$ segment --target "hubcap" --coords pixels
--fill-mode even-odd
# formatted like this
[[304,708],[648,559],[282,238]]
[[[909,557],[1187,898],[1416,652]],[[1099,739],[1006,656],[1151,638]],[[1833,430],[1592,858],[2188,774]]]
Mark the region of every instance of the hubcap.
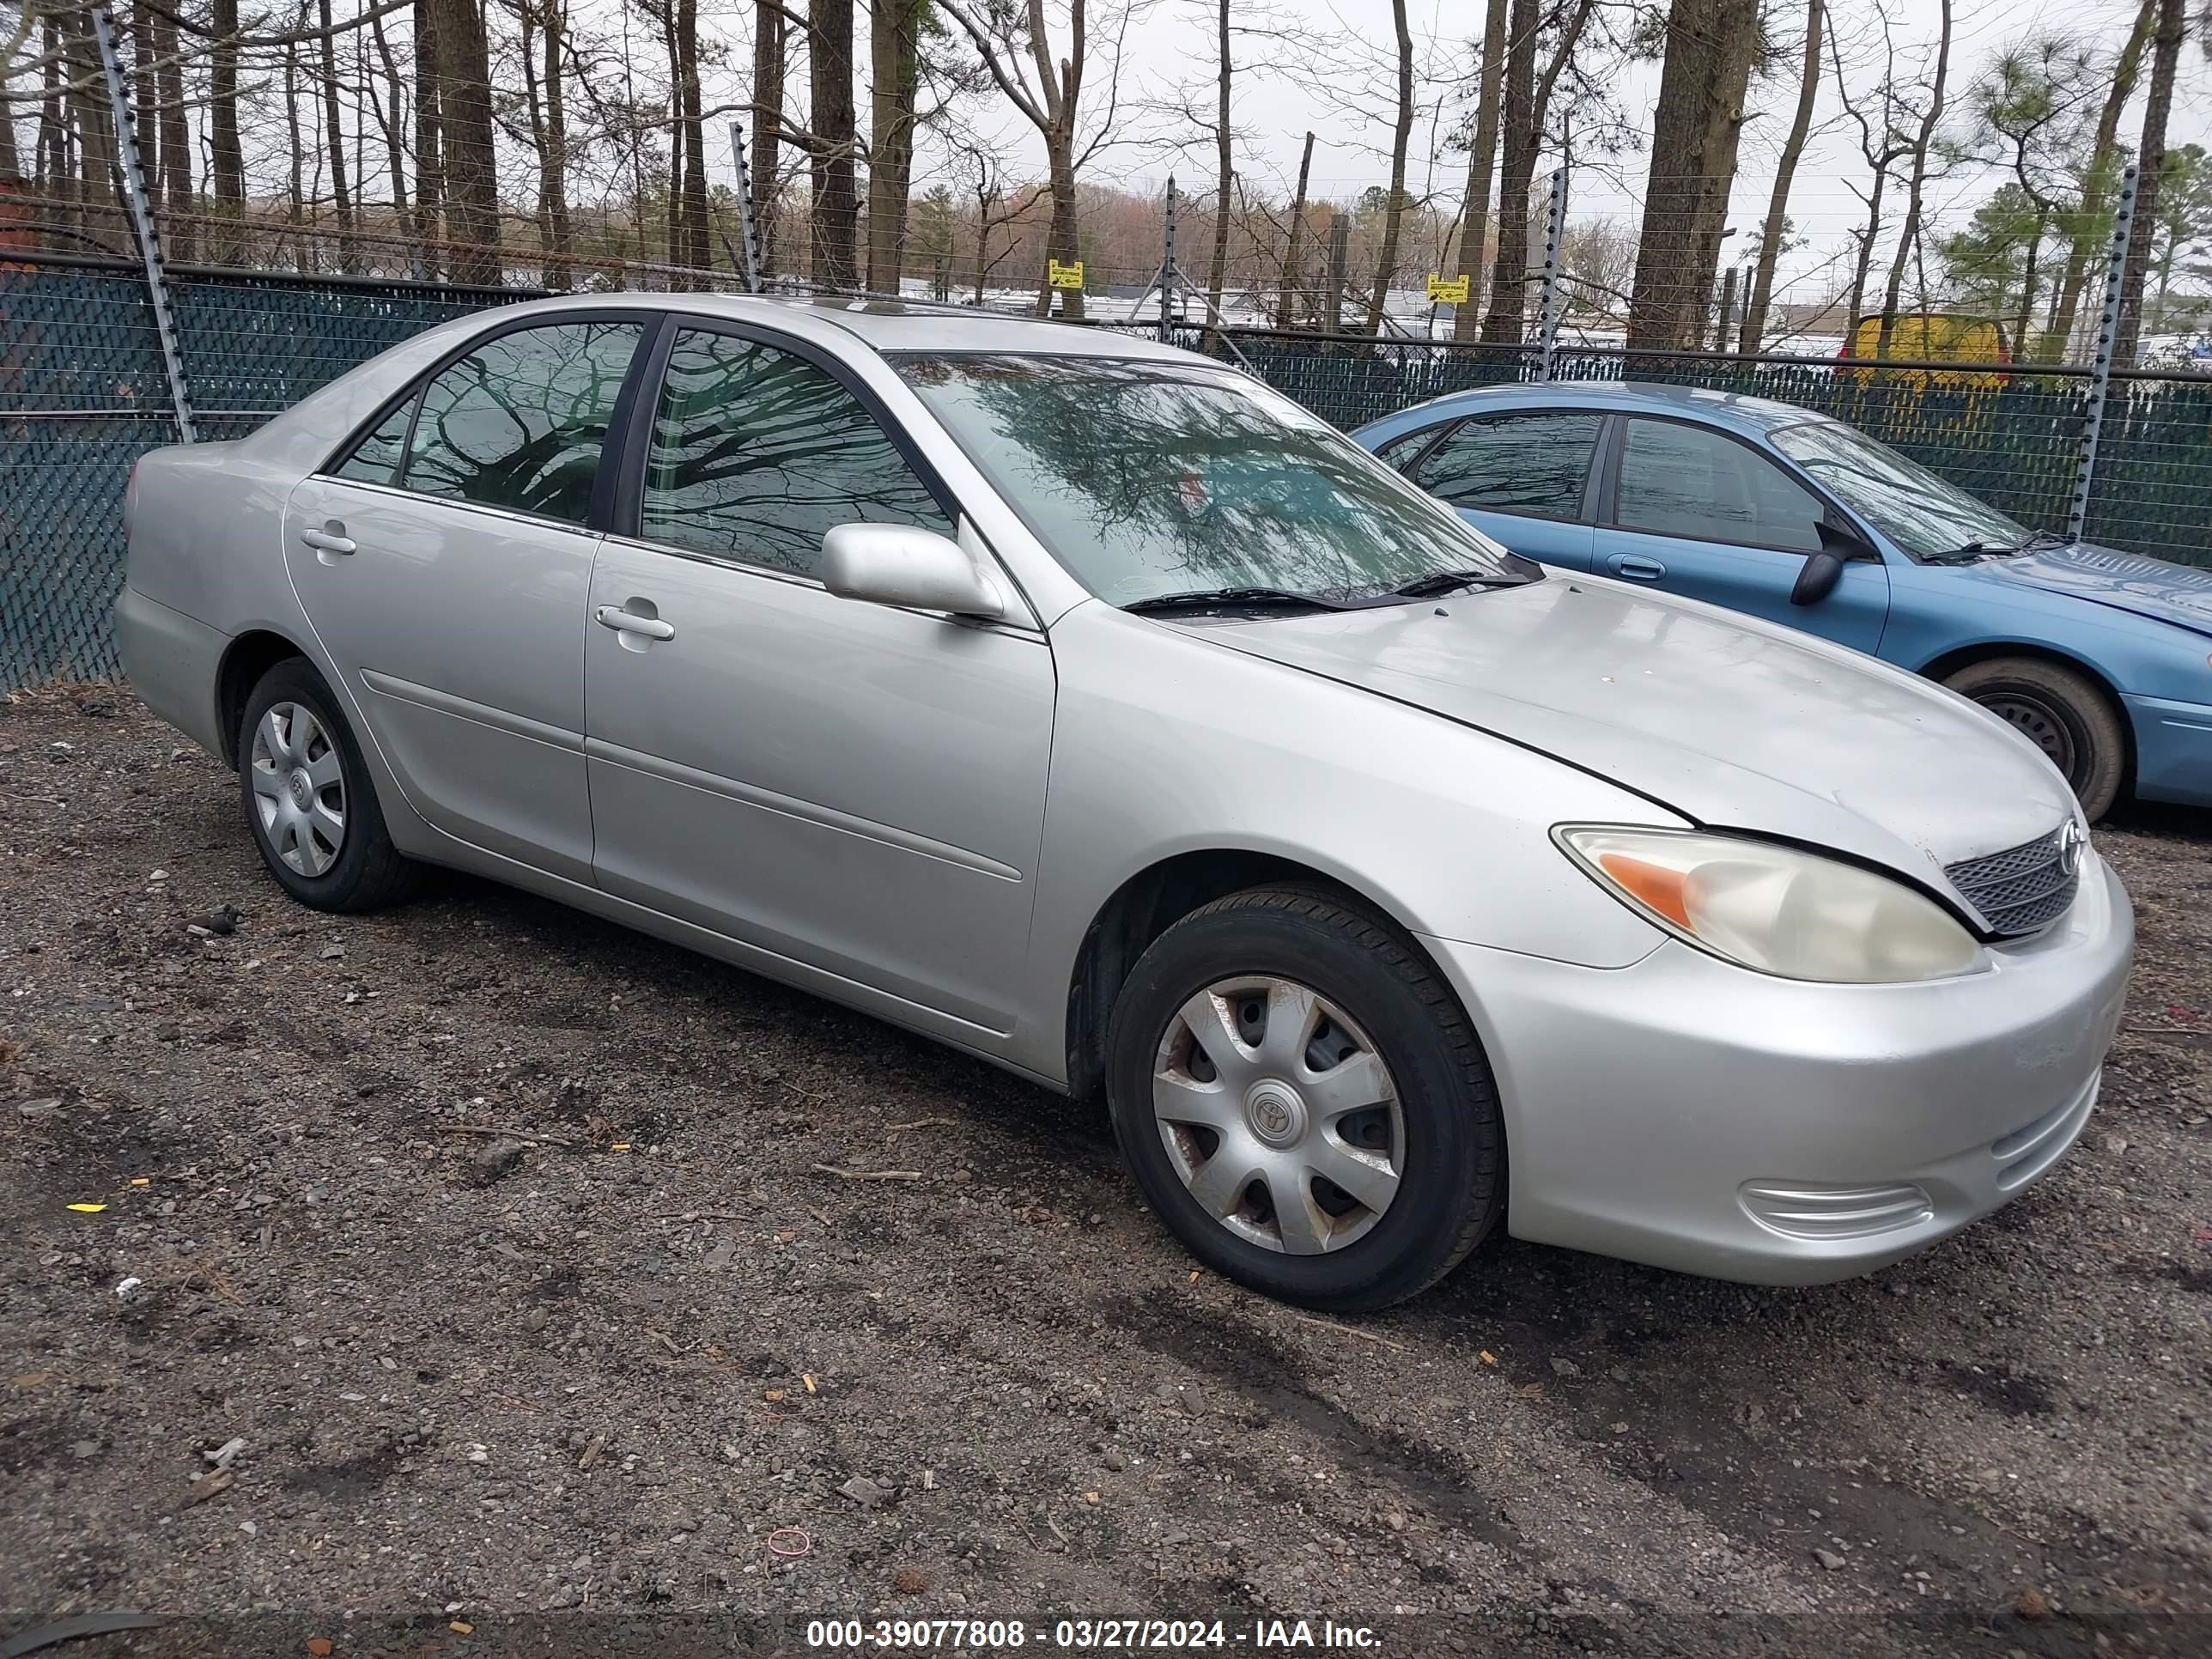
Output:
[[2010,690],[1991,693],[1981,699],[1984,707],[2025,733],[2040,747],[2058,770],[2071,781],[2075,778],[2076,747],[2070,727],[2060,711],[2039,697]]
[[249,761],[249,776],[257,817],[268,843],[287,866],[305,878],[325,874],[341,854],[346,830],[346,798],[342,765],[333,741],[313,712],[300,703],[281,702],[271,706],[255,727]]
[[1198,1204],[1233,1233],[1256,1245],[1291,1254],[1315,1255],[1348,1247],[1372,1229],[1397,1194],[1405,1155],[1403,1116],[1394,1079],[1371,1040],[1343,1011],[1305,986],[1270,975],[1217,981],[1188,1000],[1171,1019],[1157,1048],[1153,1081],[1154,1116],[1171,1165]]

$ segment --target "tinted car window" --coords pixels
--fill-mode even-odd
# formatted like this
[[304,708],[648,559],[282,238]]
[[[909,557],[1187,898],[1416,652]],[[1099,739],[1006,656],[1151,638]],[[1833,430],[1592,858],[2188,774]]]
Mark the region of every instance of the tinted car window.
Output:
[[1386,442],[1375,451],[1376,457],[1386,464],[1403,471],[1407,463],[1435,438],[1438,428],[1432,425],[1402,434]]
[[1616,522],[1623,526],[1678,536],[1805,552],[1818,551],[1821,503],[1770,461],[1725,435],[1704,428],[1667,422],[1630,420],[1622,452]]
[[523,329],[495,338],[441,374],[426,387],[401,481],[409,489],[579,523],[586,520],[613,405],[643,330],[635,323],[580,322]]
[[2030,538],[2027,527],[1851,427],[1821,421],[1776,433],[1771,441],[1814,478],[1915,556],[1942,556],[1978,544],[1991,550],[2014,548]]
[[824,370],[788,351],[719,332],[685,330],[675,339],[656,413],[642,498],[641,532],[647,538],[760,564],[812,574],[826,531],[842,523],[867,522],[910,526],[951,536],[955,529],[933,494],[858,400]]
[[352,455],[337,470],[338,476],[353,480],[386,484],[398,483],[408,428],[418,398],[411,396],[357,445]]
[[1601,426],[1601,416],[1592,414],[1542,412],[1465,422],[1415,467],[1410,476],[1424,488],[1455,507],[1508,512],[1554,519],[1572,519],[1579,515],[1585,482]]

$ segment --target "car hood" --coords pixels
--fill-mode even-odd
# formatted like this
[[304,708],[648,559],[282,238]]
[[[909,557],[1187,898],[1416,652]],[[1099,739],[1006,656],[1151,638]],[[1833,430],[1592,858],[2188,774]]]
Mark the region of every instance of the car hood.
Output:
[[1985,558],[1960,568],[1965,576],[2006,586],[2026,586],[2061,592],[2186,628],[2201,634],[2212,635],[2212,571],[2089,544],[2043,548],[2024,554]]
[[1462,593],[1445,600],[1295,617],[1194,621],[1183,625],[1225,646],[1435,712],[1607,778],[1705,827],[1745,830],[1844,852],[1948,890],[1944,866],[2016,846],[2050,833],[2076,811],[2065,781],[2028,741],[1958,696],[1860,654],[1698,603],[1654,597],[1601,579],[1553,577],[1517,587]]

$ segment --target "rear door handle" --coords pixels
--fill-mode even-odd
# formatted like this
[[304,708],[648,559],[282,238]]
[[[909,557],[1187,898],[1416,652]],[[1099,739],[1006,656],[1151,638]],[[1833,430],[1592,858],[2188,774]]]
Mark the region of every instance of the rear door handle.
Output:
[[343,526],[333,520],[326,528],[307,528],[301,532],[300,538],[304,544],[320,552],[343,556],[354,554],[357,550],[357,543],[342,533]]
[[595,610],[595,620],[602,626],[618,632],[638,635],[653,641],[665,641],[674,638],[676,631],[671,624],[657,618],[641,616],[615,606],[601,605]]
[[1616,554],[1607,559],[1607,567],[1613,574],[1631,580],[1656,580],[1664,577],[1667,568],[1661,561],[1641,556],[1628,554]]

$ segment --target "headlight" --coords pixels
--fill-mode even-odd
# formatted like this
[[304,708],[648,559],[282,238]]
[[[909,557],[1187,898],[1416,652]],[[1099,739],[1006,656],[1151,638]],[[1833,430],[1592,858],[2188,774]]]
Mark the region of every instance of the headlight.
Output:
[[1554,838],[1601,885],[1667,931],[1715,955],[1759,971],[1795,979],[1833,983],[1899,983],[1964,975],[1987,966],[1982,946],[1948,912],[1905,884],[1854,866],[1758,841],[1715,835],[1599,826],[1559,826]]

